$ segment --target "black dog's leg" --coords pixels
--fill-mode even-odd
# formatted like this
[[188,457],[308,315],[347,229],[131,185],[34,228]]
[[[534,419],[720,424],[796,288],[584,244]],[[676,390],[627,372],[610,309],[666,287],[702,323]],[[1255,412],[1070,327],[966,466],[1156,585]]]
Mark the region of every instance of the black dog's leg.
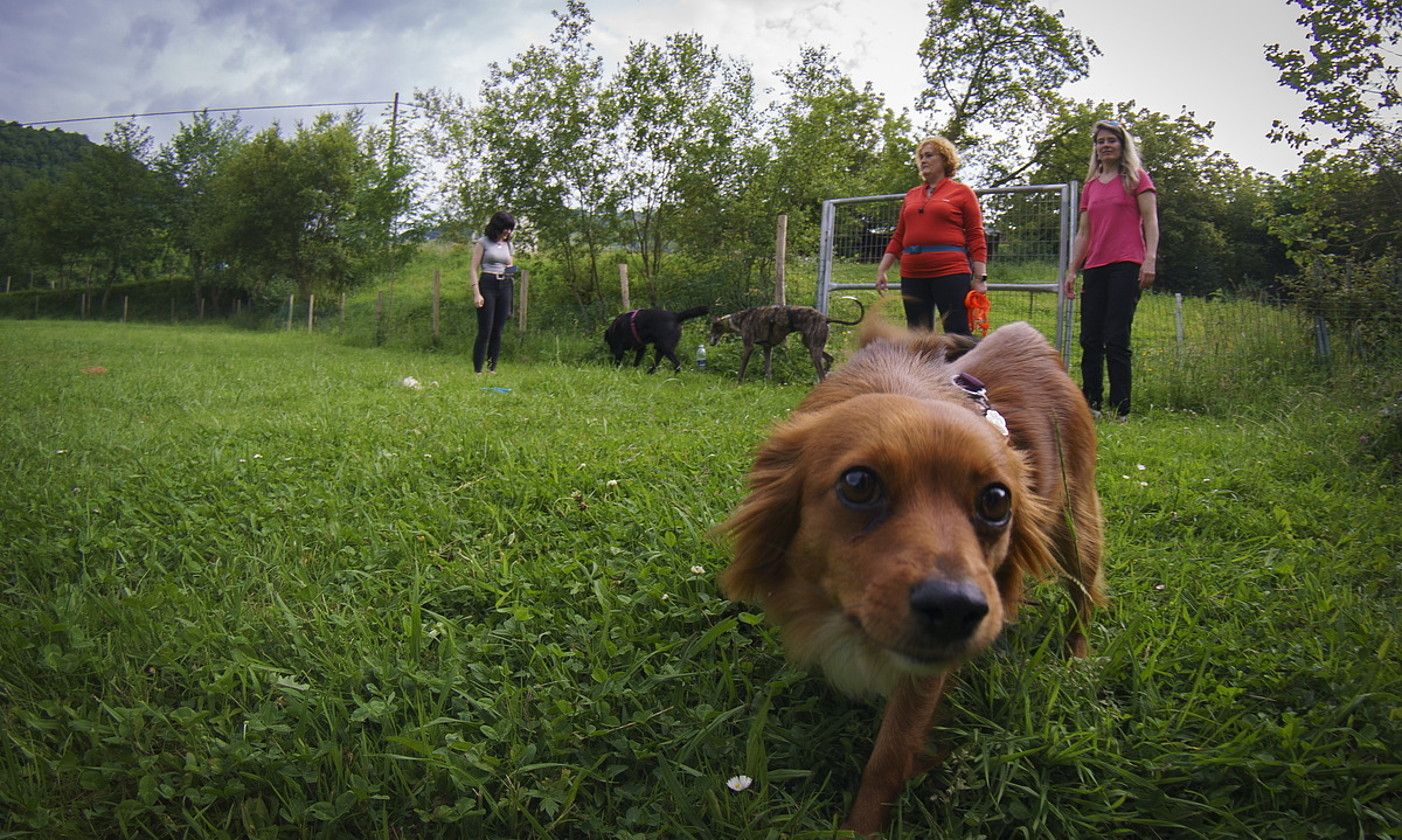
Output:
[[654,358],[652,364],[647,372],[651,374],[655,372],[663,357],[664,353],[662,347],[659,345],[654,345]]
[[637,348],[635,358],[633,364],[635,368],[639,366],[645,354],[646,349],[646,345],[642,345]]

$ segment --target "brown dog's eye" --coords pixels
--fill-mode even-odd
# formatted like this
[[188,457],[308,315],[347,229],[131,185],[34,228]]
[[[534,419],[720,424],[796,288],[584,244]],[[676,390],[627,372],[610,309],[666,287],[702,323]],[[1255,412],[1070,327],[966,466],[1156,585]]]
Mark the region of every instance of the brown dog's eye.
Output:
[[1008,488],[1000,484],[994,484],[985,488],[979,495],[976,501],[975,511],[980,520],[986,525],[1000,528],[1007,525],[1011,515],[1012,495]]
[[879,478],[870,469],[858,467],[850,469],[843,473],[836,486],[838,498],[845,506],[856,509],[870,509],[883,503],[885,498],[884,488]]

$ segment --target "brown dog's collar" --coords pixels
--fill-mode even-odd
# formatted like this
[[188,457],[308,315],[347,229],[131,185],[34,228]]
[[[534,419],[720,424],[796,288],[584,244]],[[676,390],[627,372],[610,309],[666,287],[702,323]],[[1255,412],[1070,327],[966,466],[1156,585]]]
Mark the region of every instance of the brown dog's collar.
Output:
[[1009,432],[1005,418],[992,407],[987,397],[987,389],[983,382],[971,374],[967,373],[960,373],[952,377],[951,381],[971,398],[981,409],[983,417],[991,423],[1005,438],[1009,437]]

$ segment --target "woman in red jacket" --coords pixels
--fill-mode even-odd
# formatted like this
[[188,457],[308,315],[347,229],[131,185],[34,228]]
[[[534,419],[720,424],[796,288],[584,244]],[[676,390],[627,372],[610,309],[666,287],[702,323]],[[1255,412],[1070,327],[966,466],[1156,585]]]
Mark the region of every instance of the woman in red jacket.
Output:
[[888,288],[887,271],[899,257],[902,298],[908,324],[912,329],[933,330],[933,311],[938,308],[944,333],[971,334],[963,299],[971,288],[985,293],[987,253],[980,206],[972,188],[952,180],[959,164],[957,152],[948,140],[939,136],[922,139],[916,149],[916,163],[924,183],[907,192],[901,207],[896,228],[877,270],[876,287],[882,294]]

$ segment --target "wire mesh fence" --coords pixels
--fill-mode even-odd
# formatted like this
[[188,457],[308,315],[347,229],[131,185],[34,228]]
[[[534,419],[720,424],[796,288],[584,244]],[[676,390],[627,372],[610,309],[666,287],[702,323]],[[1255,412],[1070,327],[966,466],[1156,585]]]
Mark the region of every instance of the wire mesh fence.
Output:
[[[1151,292],[1142,297],[1133,327],[1135,405],[1197,410],[1257,400],[1264,383],[1281,380],[1327,383],[1332,378],[1353,371],[1402,371],[1402,319],[1386,311],[1364,312],[1353,302],[1298,304],[1272,297],[1202,299]],[[476,312],[460,283],[442,283],[436,305],[430,282],[400,284],[357,296],[289,297],[259,302],[233,292],[212,290],[171,295],[169,283],[121,289],[0,293],[0,317],[162,323],[181,325],[224,324],[246,329],[320,333],[357,346],[383,346],[468,354],[476,331]],[[608,360],[600,335],[621,304],[605,300],[583,310],[542,291],[533,283],[524,313],[518,298],[515,316],[507,328],[504,358],[592,363]],[[990,292],[992,328],[1014,321],[1029,321],[1051,339],[1055,336],[1058,296],[1020,289],[1011,283]],[[1027,278],[1047,279],[1056,268],[1046,245],[1021,232],[999,239],[997,263],[1010,275],[1017,265]],[[815,259],[794,258],[788,266],[790,304],[815,303]],[[776,351],[776,370],[791,372],[790,381],[804,381],[813,375],[804,350],[795,342]],[[734,306],[764,304],[774,289],[764,277],[736,285],[737,299],[717,306],[717,314]],[[869,282],[875,267],[859,253],[834,262],[834,269]],[[840,360],[853,347],[853,328],[834,328],[828,349]],[[1080,380],[1079,325],[1073,321],[1067,361],[1072,376]],[[706,326],[704,318],[686,324],[688,346],[701,342]],[[871,307],[882,305],[874,289],[848,291]],[[709,373],[726,373],[725,352],[712,353]],[[855,312],[838,302],[833,316],[846,319]],[[859,249],[863,241],[859,233],[849,243]],[[899,309],[885,316],[899,321]]]

